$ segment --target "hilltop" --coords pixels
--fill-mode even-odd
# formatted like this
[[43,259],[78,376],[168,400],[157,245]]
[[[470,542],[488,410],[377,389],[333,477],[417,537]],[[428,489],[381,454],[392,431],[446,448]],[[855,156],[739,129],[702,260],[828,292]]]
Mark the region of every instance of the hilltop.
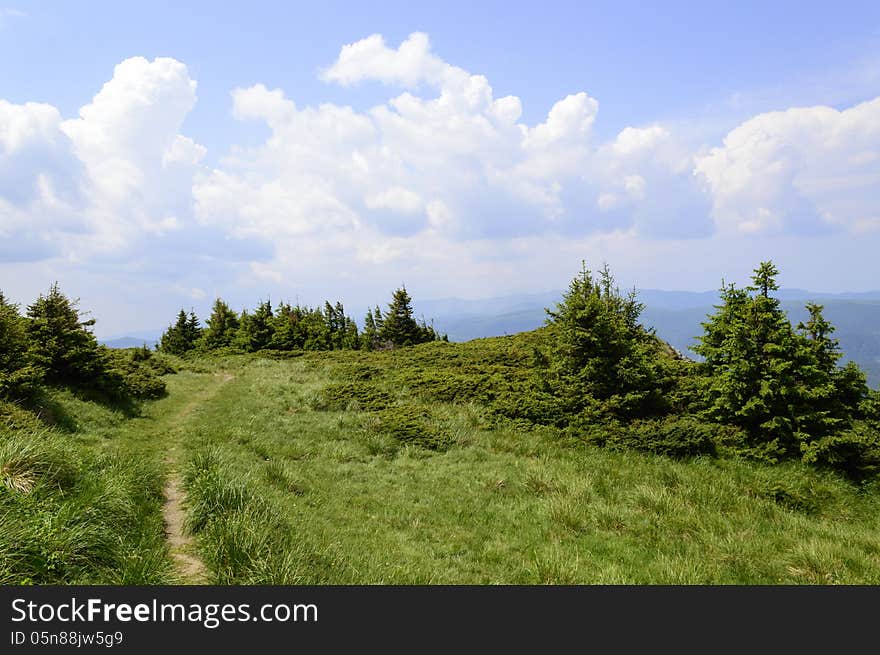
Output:
[[398,351],[307,353],[285,360],[260,354],[174,360],[178,373],[165,375],[169,395],[144,404],[134,418],[59,390],[50,393],[52,413],[31,414],[4,403],[2,433],[4,472],[17,452],[18,478],[34,486],[22,492],[0,485],[4,530],[0,540],[3,582],[147,584],[188,581],[174,562],[162,526],[163,482],[178,470],[186,495],[186,527],[196,540],[190,553],[205,562],[210,582],[223,584],[438,583],[598,583],[651,584],[880,583],[880,560],[875,537],[880,526],[880,492],[797,462],[775,465],[727,457],[677,458],[589,444],[552,428],[499,419],[490,407],[519,376],[541,332],[456,344],[432,343]]
[[75,305],[55,285],[20,315],[14,305],[0,302],[0,517],[0,583],[426,584],[567,583],[693,584],[880,583],[880,556],[875,537],[880,524],[880,400],[855,364],[840,365],[833,327],[818,305],[806,303],[807,321],[793,326],[774,294],[776,268],[763,261],[748,288],[727,287],[699,345],[702,364],[685,358],[640,323],[641,307],[632,294],[620,294],[608,270],[579,272],[541,329],[453,344],[415,317],[406,289],[395,290],[387,311],[373,310],[361,332],[338,303],[313,308],[263,302],[253,311],[234,312],[218,298],[205,328],[194,314],[182,311],[161,337],[159,352],[144,348],[116,351],[100,347]]

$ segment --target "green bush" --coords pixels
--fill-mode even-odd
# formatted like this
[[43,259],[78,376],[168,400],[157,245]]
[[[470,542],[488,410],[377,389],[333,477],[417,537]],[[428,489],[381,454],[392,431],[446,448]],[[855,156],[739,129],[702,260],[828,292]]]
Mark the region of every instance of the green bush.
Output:
[[802,444],[802,460],[808,463],[835,470],[854,480],[864,480],[880,473],[880,433],[863,424],[858,424],[851,429],[810,442]]
[[166,392],[166,385],[156,370],[165,370],[168,365],[161,363],[153,364],[150,356],[145,357],[142,348],[133,351],[102,349],[104,371],[93,386],[111,397],[121,399],[153,399],[163,397]]
[[376,411],[389,407],[394,401],[393,397],[387,392],[369,383],[358,381],[345,383],[336,383],[328,385],[319,391],[311,403],[312,408],[323,411],[343,411],[347,410]]
[[377,434],[392,438],[402,444],[416,445],[426,449],[442,451],[447,449],[451,446],[453,441],[450,435],[439,427],[433,416],[427,408],[410,405],[403,405],[377,412],[373,426],[373,431]]
[[636,421],[629,424],[612,421],[592,426],[587,431],[585,436],[589,442],[613,449],[632,449],[677,458],[683,458],[715,454],[719,426],[703,422],[696,418],[672,416],[657,420]]

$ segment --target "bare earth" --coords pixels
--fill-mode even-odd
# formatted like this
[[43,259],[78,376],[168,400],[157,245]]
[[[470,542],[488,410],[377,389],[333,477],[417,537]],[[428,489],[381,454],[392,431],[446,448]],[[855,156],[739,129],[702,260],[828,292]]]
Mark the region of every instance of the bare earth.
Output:
[[166,537],[178,572],[185,582],[193,584],[203,584],[207,582],[207,570],[203,562],[193,554],[195,546],[194,539],[184,531],[185,512],[182,505],[185,495],[183,491],[179,474],[175,471],[170,470],[164,491],[165,499],[163,510]]
[[[195,539],[185,531],[184,524],[186,514],[183,505],[185,497],[182,481],[177,465],[177,446],[171,446],[166,461],[168,472],[164,492],[165,500],[163,511],[166,539],[179,576],[184,584],[208,584],[208,572],[204,563],[196,554]],[[222,385],[233,379],[233,375],[216,373],[220,383],[212,386],[207,394],[186,405],[176,416],[176,421],[181,422],[187,418],[199,404],[203,403],[216,393]]]

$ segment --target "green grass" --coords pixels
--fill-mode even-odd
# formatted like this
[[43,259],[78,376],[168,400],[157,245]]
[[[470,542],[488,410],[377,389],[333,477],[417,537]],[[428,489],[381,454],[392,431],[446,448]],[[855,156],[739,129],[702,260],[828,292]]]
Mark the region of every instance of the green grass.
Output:
[[187,494],[187,528],[194,536],[213,583],[226,584],[591,584],[830,584],[880,584],[880,489],[877,482],[859,485],[796,462],[769,465],[728,457],[679,459],[591,445],[557,430],[502,418],[522,391],[532,335],[456,344],[432,344],[391,352],[310,353],[284,360],[249,355],[202,360],[166,377],[168,397],[144,403],[136,417],[54,390],[36,413],[0,404],[0,583],[165,583],[177,581],[161,527],[162,486],[171,469],[180,471]]
[[184,372],[166,379],[173,391],[166,399],[142,404],[139,414],[132,418],[129,407],[119,409],[80,399],[65,389],[50,390],[28,411],[13,403],[0,403],[0,584],[168,584],[176,581],[167,547],[161,513],[167,449],[177,440],[180,424],[177,419],[210,377]]
[[[416,381],[440,377],[448,370],[463,376],[488,357],[479,344],[430,346],[392,353],[316,354],[290,361],[248,359],[186,434],[190,457],[203,477],[190,476],[188,486],[194,530],[216,582],[312,584],[591,583],[663,584],[880,583],[880,497],[875,486],[858,487],[840,477],[793,463],[773,466],[733,459],[699,458],[681,462],[654,455],[612,451],[563,438],[558,430],[528,429],[493,419],[482,402],[433,402]],[[351,389],[352,403],[340,399],[343,388]],[[448,354],[466,355],[451,367]]]

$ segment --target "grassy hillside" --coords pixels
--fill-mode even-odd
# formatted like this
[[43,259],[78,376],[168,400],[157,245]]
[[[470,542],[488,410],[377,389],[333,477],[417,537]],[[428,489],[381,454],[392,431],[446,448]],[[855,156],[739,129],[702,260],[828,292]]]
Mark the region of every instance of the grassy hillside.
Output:
[[222,584],[483,583],[622,583],[651,584],[880,583],[880,491],[876,483],[858,485],[795,462],[772,466],[728,457],[681,460],[592,446],[552,429],[503,419],[497,409],[518,399],[535,333],[456,344],[434,343],[395,351],[309,353],[284,359],[252,355],[200,360],[167,377],[168,397],[144,403],[134,417],[57,391],[40,419],[23,409],[4,404],[0,438],[0,513],[0,578],[6,583],[158,583],[179,580],[162,528],[162,482],[177,471],[185,488],[186,527],[196,538],[195,554],[206,564],[210,581]]

